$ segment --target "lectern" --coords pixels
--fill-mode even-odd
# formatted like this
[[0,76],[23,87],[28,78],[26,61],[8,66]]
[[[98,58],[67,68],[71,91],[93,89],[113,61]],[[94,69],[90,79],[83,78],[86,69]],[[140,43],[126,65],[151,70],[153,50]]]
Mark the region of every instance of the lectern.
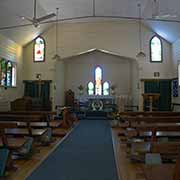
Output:
[[153,103],[159,99],[160,95],[159,93],[144,93],[143,95],[142,93],[143,99],[143,105],[146,99],[149,103],[149,111],[152,112],[153,110]]

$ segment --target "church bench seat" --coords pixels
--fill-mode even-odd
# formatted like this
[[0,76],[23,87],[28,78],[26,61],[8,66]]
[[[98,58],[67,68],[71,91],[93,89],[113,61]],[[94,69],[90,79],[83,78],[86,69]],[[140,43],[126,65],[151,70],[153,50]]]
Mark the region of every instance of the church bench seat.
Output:
[[32,129],[30,134],[27,128],[14,128],[12,129],[5,129],[5,133],[6,135],[21,136],[27,136],[38,137],[43,135],[46,131],[46,129]]
[[68,133],[69,129],[57,128],[52,130],[52,135],[55,137],[63,137]]
[[143,172],[145,179],[146,180],[173,180],[173,176],[175,169],[175,165],[173,164],[161,164],[159,165],[144,165],[142,166]]
[[42,115],[36,114],[35,115],[31,114],[25,115],[27,114],[12,114],[6,113],[8,114],[0,114],[0,120],[3,121],[1,120],[14,121],[16,120],[21,121],[23,122],[24,120],[25,122],[29,120],[34,121],[40,121],[43,117]]
[[7,144],[8,145],[4,145],[1,138],[0,141],[0,147],[4,147],[5,146],[9,149],[11,150],[15,150],[21,147],[25,144],[26,140],[25,138],[19,138],[7,137]]
[[145,158],[145,154],[148,153],[157,153],[161,155],[163,162],[168,162],[177,159],[177,157],[180,151],[180,142],[131,142],[131,143],[128,148],[127,153],[129,153],[129,156],[131,160],[135,160],[139,162],[144,162]]
[[135,124],[148,123],[180,123],[180,116],[154,116],[150,117],[129,117],[123,118],[128,121],[131,127],[131,124]]
[[152,116],[150,117],[157,116],[155,117],[160,116],[167,116],[165,117],[170,116],[170,117],[175,116],[180,116],[180,112],[165,111],[161,111],[145,112],[144,111],[140,112],[136,111],[138,112],[120,112],[119,115],[121,116],[125,116],[123,117],[127,116],[132,117],[130,116],[135,117],[137,116],[141,117],[146,116],[144,117]]
[[139,137],[143,138],[150,137],[155,140],[156,140],[157,137],[180,137],[180,124],[178,123],[154,123],[150,124],[146,123],[144,123],[140,124],[132,125],[133,128],[127,128],[125,132],[126,137],[129,138],[135,137]]
[[[36,128],[44,128],[48,126],[47,122],[31,122],[30,125],[31,127]],[[53,122],[49,122],[49,127],[53,128],[57,128],[60,127],[61,123],[60,121],[51,121]],[[28,125],[24,122],[18,122],[17,125],[18,123],[18,127],[25,127]]]
[[31,137],[25,137],[24,140],[25,138],[25,143],[20,147],[14,151],[13,150],[13,155],[15,155],[19,157],[24,159],[29,158],[32,153],[33,141],[35,140]]

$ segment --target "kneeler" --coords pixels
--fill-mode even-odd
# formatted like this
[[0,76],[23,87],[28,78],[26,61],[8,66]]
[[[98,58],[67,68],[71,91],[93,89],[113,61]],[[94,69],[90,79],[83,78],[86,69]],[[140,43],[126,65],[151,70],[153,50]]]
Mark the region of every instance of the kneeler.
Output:
[[8,161],[9,154],[9,150],[6,148],[1,148],[0,151],[0,176],[4,176],[5,174],[6,165]]

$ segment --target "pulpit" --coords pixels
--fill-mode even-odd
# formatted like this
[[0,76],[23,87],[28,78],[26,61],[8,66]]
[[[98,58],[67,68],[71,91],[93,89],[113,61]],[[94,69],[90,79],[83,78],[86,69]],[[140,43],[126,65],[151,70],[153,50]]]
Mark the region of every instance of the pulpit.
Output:
[[142,93],[143,99],[143,105],[145,101],[148,101],[149,105],[149,111],[152,112],[153,110],[153,103],[159,99],[160,95],[159,93],[144,93],[143,95]]
[[74,100],[75,102],[74,97],[75,96],[73,91],[69,89],[69,90],[65,92],[65,105],[67,106],[74,107]]

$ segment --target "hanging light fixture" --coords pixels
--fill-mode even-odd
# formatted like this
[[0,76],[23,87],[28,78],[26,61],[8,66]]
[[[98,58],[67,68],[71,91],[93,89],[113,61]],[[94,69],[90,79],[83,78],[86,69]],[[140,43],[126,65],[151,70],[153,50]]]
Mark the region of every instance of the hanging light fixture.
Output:
[[58,53],[58,41],[59,37],[58,28],[58,20],[59,12],[59,8],[56,8],[56,25],[55,30],[56,28],[56,34],[55,32],[56,36],[55,38],[57,39],[55,41],[56,43],[55,47],[56,45],[56,52],[52,59],[57,60],[61,60],[61,58],[59,54]]
[[141,18],[142,20],[141,9],[141,5],[142,4],[138,3],[139,17],[139,53],[135,56],[138,58],[142,58],[146,57],[146,55],[142,50],[142,25]]

